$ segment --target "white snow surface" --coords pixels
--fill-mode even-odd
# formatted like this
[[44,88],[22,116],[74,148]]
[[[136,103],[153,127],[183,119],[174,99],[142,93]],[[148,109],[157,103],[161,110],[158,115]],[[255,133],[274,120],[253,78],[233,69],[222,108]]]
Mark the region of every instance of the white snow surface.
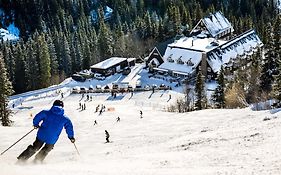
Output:
[[0,28],[0,39],[3,39],[4,41],[11,40],[17,40],[20,38],[18,36],[14,35],[14,34],[9,32],[9,31],[2,28]]
[[[34,141],[37,132],[33,132],[0,157],[1,174],[6,175],[24,174],[29,175],[38,175],[38,171],[42,175],[78,175],[93,174],[104,175],[108,174],[125,175],[157,175],[214,174],[280,174],[281,158],[281,138],[280,133],[281,121],[279,112],[272,114],[268,111],[255,112],[248,109],[229,109],[219,110],[211,109],[181,114],[160,111],[157,106],[165,106],[175,101],[181,94],[171,91],[164,92],[158,91],[149,98],[150,92],[135,93],[131,99],[129,94],[119,94],[116,101],[109,98],[110,94],[90,94],[94,101],[86,101],[87,109],[83,111],[78,110],[78,104],[81,97],[80,93],[63,98],[65,105],[65,112],[72,120],[75,132],[76,144],[81,156],[76,153],[74,145],[69,141],[64,131],[62,133],[58,142],[42,164],[32,164],[33,156],[26,165],[16,164],[16,157],[30,144]],[[0,150],[3,151],[32,128],[32,119],[29,114],[34,115],[43,109],[49,109],[55,98],[44,98],[36,100],[23,102],[22,106],[17,107],[13,117],[14,123],[12,127],[0,127],[1,137]],[[113,111],[106,111],[100,116],[93,111],[98,104],[104,104],[107,108],[116,109]],[[108,130],[112,143],[105,144],[105,137],[104,130]],[[143,118],[140,120],[139,110],[143,110]],[[93,120],[97,120],[98,125],[93,125]],[[119,115],[121,122],[115,122]],[[168,101],[170,93],[173,101]],[[271,120],[263,121],[268,116]],[[155,103],[155,108],[151,104]],[[85,103],[83,98],[81,102]]]
[[[281,174],[281,137],[280,133],[281,127],[280,110],[268,111],[253,111],[249,108],[241,109],[211,109],[186,113],[169,113],[164,110],[170,105],[175,103],[177,99],[184,97],[182,93],[182,87],[175,88],[165,91],[159,91],[134,92],[133,96],[129,93],[118,94],[113,100],[110,93],[102,94],[89,93],[93,101],[86,101],[85,97],[81,100],[81,94],[70,94],[69,88],[76,86],[103,85],[110,84],[115,81],[120,82],[126,78],[122,75],[116,74],[103,81],[92,80],[81,83],[75,82],[70,79],[65,80],[62,84],[44,89],[30,92],[11,97],[11,102],[16,103],[12,119],[15,123],[10,127],[0,126],[1,139],[0,146],[0,152],[2,152],[32,129],[32,117],[42,110],[50,108],[54,100],[61,98],[60,93],[64,93],[65,114],[73,121],[77,148],[79,149],[80,157],[76,151],[74,145],[70,142],[64,130],[54,148],[46,158],[43,164],[33,164],[33,157],[24,165],[16,163],[16,157],[35,140],[36,132],[31,133],[0,157],[0,175],[16,175],[20,174],[29,175],[80,175],[158,175],[237,174]],[[161,80],[149,78],[146,70],[138,70],[143,65],[138,65],[131,71],[134,76],[128,75],[132,81],[141,81],[142,85],[149,84],[160,84],[173,85]],[[101,116],[94,112],[98,104],[106,105],[106,110]],[[111,143],[105,143],[105,130],[109,131]],[[82,111],[79,109],[79,102],[86,104],[86,110]],[[211,82],[206,88],[213,89],[217,86]],[[140,118],[140,110],[143,110],[143,118]],[[116,122],[116,117],[120,117],[121,122]],[[98,125],[94,125],[94,120],[98,121]]]

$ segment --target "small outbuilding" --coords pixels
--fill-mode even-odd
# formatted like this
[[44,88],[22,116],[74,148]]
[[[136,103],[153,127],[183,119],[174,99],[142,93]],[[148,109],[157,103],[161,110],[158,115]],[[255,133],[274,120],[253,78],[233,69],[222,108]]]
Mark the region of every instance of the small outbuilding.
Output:
[[117,72],[122,72],[125,68],[130,67],[135,65],[136,58],[126,58],[116,57],[112,57],[96,64],[91,66],[91,72],[94,73],[98,73],[103,75],[104,76],[109,76],[116,73]]

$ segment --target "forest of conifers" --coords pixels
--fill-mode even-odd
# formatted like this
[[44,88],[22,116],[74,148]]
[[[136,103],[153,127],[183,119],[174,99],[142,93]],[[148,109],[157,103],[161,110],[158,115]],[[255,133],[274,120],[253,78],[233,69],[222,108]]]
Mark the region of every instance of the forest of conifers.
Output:
[[[172,38],[178,35],[188,35],[190,31],[201,18],[216,11],[221,11],[229,20],[232,24],[235,30],[234,34],[239,34],[252,28],[256,29],[265,46],[268,42],[270,32],[266,32],[267,28],[272,28],[271,32],[279,32],[274,30],[278,14],[277,0],[99,0],[0,0],[0,7],[5,13],[5,20],[1,20],[0,27],[6,28],[13,21],[20,31],[20,40],[13,42],[2,42],[0,46],[7,71],[7,75],[12,84],[15,93],[19,93],[46,87],[53,84],[57,84],[74,73],[84,69],[88,69],[91,65],[113,56],[142,58],[148,55],[151,50],[156,44]],[[110,18],[104,19],[104,10],[109,6],[113,11]],[[93,13],[97,14],[98,18],[93,18]]]

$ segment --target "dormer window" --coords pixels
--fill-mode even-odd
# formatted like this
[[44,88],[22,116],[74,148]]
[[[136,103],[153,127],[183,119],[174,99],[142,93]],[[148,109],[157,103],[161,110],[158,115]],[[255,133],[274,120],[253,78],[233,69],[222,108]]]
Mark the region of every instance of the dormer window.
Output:
[[193,66],[194,64],[193,62],[192,64],[191,58],[186,62],[187,66]]
[[172,55],[173,55],[172,53],[167,59],[167,61],[173,63],[175,61],[172,59]]
[[184,63],[181,58],[183,57],[181,55],[180,57],[177,61],[178,64],[184,64]]

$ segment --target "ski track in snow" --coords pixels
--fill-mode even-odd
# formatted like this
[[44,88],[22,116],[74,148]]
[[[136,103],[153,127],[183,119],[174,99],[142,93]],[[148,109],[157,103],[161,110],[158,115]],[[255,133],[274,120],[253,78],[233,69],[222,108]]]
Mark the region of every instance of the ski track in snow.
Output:
[[[65,108],[66,113],[73,121],[77,146],[81,155],[77,155],[74,146],[68,139],[64,130],[54,148],[47,157],[43,164],[32,164],[33,156],[26,165],[19,165],[15,164],[17,156],[30,144],[35,140],[36,132],[32,133],[0,157],[0,175],[15,175],[19,174],[32,175],[76,175],[88,175],[92,174],[105,175],[109,174],[120,175],[155,175],[200,174],[281,174],[281,140],[280,136],[281,126],[281,121],[278,116],[279,112],[272,114],[268,111],[252,111],[248,108],[244,109],[226,109],[220,110],[212,109],[181,114],[164,112],[159,109],[175,102],[176,98],[184,95],[171,91],[164,92],[158,91],[148,98],[152,92],[143,92],[135,93],[131,99],[129,94],[118,94],[120,100],[109,100],[110,94],[92,94],[93,101],[84,101],[85,97],[81,102],[86,103],[86,111],[77,110],[81,94],[74,94],[64,98]],[[54,98],[44,98],[25,102],[21,105],[30,108],[22,108],[11,118],[14,122],[12,127],[0,127],[1,136],[0,151],[4,150],[32,128],[32,119],[29,114],[34,115],[41,110],[50,108]],[[95,107],[99,104],[103,104],[108,108],[114,108],[114,111],[107,111],[99,116],[95,111]],[[109,131],[111,143],[105,144],[105,138],[104,129]],[[140,118],[139,110],[143,110],[143,119]],[[115,122],[118,116],[122,119],[119,123]],[[271,120],[263,121],[264,117],[270,117]],[[168,102],[169,94],[172,94],[172,100]],[[98,125],[93,125],[93,120],[97,120]]]

